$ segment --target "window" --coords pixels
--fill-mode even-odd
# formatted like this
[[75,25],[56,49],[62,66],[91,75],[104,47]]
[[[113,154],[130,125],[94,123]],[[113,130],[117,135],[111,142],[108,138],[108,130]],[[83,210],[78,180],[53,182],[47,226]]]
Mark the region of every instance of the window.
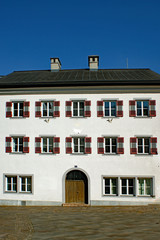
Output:
[[35,104],[35,117],[44,117],[48,118],[53,117],[60,117],[60,101],[36,101]]
[[150,150],[149,152],[149,141],[150,143],[149,138],[138,138],[138,153],[141,154],[149,154]]
[[115,138],[105,138],[105,153],[114,154],[118,153],[117,152],[117,139]]
[[12,139],[13,145],[13,149],[12,147],[13,151],[11,152],[23,152],[23,137],[13,137]]
[[124,138],[122,137],[100,137],[97,139],[98,147],[98,154],[124,154]]
[[137,116],[149,116],[149,102],[147,101],[138,101],[136,102],[137,108]]
[[42,102],[42,117],[53,117],[53,102]]
[[134,195],[134,179],[131,178],[127,179],[126,178],[122,178],[121,181],[121,194],[124,195]]
[[104,183],[104,194],[107,195],[117,195],[117,178],[105,178],[103,179]]
[[151,196],[152,179],[150,178],[145,178],[147,179],[141,178],[139,178],[138,181],[138,195],[147,196]]
[[53,137],[43,137],[42,140],[42,152],[45,153],[53,153]]
[[73,101],[73,117],[84,117],[84,101]]
[[74,137],[73,140],[73,152],[76,153],[84,153],[85,151],[85,139],[83,138]]
[[14,137],[6,137],[6,153],[29,153],[29,137],[21,137],[18,136]]
[[156,115],[156,101],[154,100],[130,100],[129,103],[129,116],[132,117],[155,117]]
[[6,116],[7,118],[16,117],[21,117],[21,118],[23,117],[28,118],[30,115],[29,109],[30,105],[30,102],[22,101],[24,102],[20,101],[19,102],[17,101],[15,102],[6,102]]
[[91,154],[91,138],[89,137],[78,137],[74,136],[76,137],[67,137],[66,140],[66,153],[69,154],[75,153],[78,154]]
[[130,140],[130,154],[157,154],[157,138],[155,137],[131,137]]
[[74,100],[70,101],[66,101],[66,117],[91,117],[91,101],[85,100]]
[[97,101],[97,117],[123,117],[123,101],[121,100],[106,100],[102,101]]
[[11,192],[17,192],[17,177],[15,176],[7,176],[5,177],[6,181],[6,191]]
[[20,192],[27,192],[31,193],[32,191],[32,178],[29,176],[24,176],[22,177],[21,175],[20,180]]
[[58,137],[36,137],[35,140],[35,153],[50,153],[59,154],[60,152],[60,138]]
[[23,117],[23,102],[13,102],[13,117]]

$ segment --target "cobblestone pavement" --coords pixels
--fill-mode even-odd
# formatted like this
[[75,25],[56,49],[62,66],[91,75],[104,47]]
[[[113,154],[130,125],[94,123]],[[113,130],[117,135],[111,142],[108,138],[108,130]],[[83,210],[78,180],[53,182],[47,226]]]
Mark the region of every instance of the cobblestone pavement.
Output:
[[9,240],[39,240],[43,239],[52,240],[94,240],[122,240],[126,239],[145,240],[160,240],[160,205],[150,205],[152,206],[130,207],[20,207],[0,207],[0,239]]

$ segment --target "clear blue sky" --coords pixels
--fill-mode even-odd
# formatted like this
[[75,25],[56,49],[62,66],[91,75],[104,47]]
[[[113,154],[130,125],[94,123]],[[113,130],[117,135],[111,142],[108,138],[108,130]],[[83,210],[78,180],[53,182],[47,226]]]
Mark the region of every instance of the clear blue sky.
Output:
[[149,68],[160,73],[160,0],[0,0],[0,75],[8,74],[16,70],[44,70],[50,68],[50,57],[59,57],[62,64],[62,69],[84,68],[88,68],[88,55],[100,55],[100,68],[126,68],[126,60],[128,57],[129,68]]

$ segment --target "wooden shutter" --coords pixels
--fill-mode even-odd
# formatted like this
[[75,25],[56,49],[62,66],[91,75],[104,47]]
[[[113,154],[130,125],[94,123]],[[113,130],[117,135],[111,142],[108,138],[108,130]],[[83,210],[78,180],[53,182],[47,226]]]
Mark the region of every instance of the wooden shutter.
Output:
[[150,140],[150,154],[157,154],[157,138],[155,137],[151,137]]
[[91,117],[91,110],[90,109],[91,105],[91,101],[85,101],[84,104],[84,116],[87,117]]
[[149,100],[149,116],[151,117],[155,117],[156,115],[156,100]]
[[122,137],[118,137],[117,140],[117,154],[124,154],[124,138]]
[[36,137],[35,140],[35,153],[41,153],[41,137]]
[[130,100],[129,103],[129,116],[131,117],[135,117],[136,115],[136,101],[134,100]]
[[72,117],[72,101],[66,101],[66,117]]
[[72,152],[72,137],[66,137],[66,152],[67,154],[71,154]]
[[103,117],[104,114],[103,109],[103,101],[97,101],[97,117]]
[[104,154],[104,138],[102,137],[98,137],[97,141],[98,143],[98,154]]
[[24,137],[23,140],[23,152],[25,153],[29,153],[29,137]]
[[130,140],[130,154],[137,154],[137,138],[135,137],[131,137]]
[[6,137],[6,153],[11,153],[12,151],[12,138],[10,137]]
[[91,137],[85,137],[85,153],[87,154],[91,154]]
[[6,116],[7,118],[12,117],[12,102],[6,102]]
[[35,102],[35,117],[41,117],[41,103],[42,102],[39,101]]
[[30,106],[30,102],[24,102],[23,105],[23,117],[27,117],[26,118],[30,116],[29,108]]
[[54,101],[53,105],[54,103],[54,109],[53,116],[56,117],[60,117],[60,109],[59,111],[60,105],[60,101]]
[[124,101],[120,100],[116,102],[117,108],[116,116],[119,117],[123,117],[123,102]]
[[55,154],[59,154],[60,152],[60,145],[59,147],[60,143],[60,138],[58,137],[54,137],[53,140],[53,153]]

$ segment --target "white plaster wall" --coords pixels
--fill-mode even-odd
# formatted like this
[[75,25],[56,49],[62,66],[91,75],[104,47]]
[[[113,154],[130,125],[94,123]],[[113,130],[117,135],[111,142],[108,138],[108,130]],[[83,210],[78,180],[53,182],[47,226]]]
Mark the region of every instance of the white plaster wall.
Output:
[[[119,201],[129,200],[134,201],[143,201],[145,198],[125,197],[113,197],[103,196],[102,191],[102,176],[155,176],[155,191],[156,199],[160,198],[160,162],[159,158],[160,150],[160,94],[72,94],[58,95],[35,95],[0,96],[0,160],[1,164],[0,171],[0,199],[28,200],[47,201],[51,201],[64,202],[64,185],[62,179],[66,171],[74,168],[81,169],[87,173],[89,178],[89,200],[102,200],[106,201],[110,200]],[[20,174],[33,175],[33,194],[4,193],[4,189],[3,174]],[[157,138],[158,155],[148,156],[130,155],[130,138],[136,135],[151,135]],[[86,155],[71,155],[65,153],[65,138],[77,133],[78,129],[81,135],[86,135],[92,138],[92,154]],[[97,154],[97,138],[103,135],[116,135],[124,137],[124,154],[120,155],[103,155]],[[123,100],[123,109],[124,117],[113,119],[112,123],[109,123],[106,118],[101,118],[97,117],[97,100],[106,99],[116,99]],[[129,117],[129,101],[137,98],[156,100],[156,109],[157,116],[152,118],[137,118]],[[51,119],[48,124],[43,119],[35,118],[35,102],[43,99],[52,99],[60,101],[60,117]],[[87,118],[71,118],[65,117],[65,101],[77,98],[91,100],[91,117]],[[60,138],[60,154],[55,155],[51,154],[35,154],[35,138],[40,135],[55,135]],[[30,137],[30,154],[11,154],[5,153],[5,137],[18,134]],[[6,118],[6,102],[13,100],[23,100],[30,101],[30,118],[20,119]]]

